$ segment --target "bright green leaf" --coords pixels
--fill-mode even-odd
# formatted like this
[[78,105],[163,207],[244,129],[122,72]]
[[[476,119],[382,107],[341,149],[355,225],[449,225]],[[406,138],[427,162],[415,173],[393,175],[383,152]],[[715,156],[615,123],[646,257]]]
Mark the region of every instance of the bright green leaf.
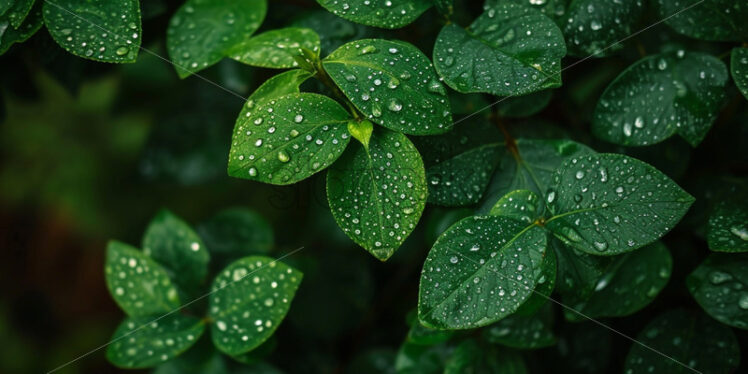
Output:
[[43,11],[44,21],[51,36],[59,45],[69,52],[80,57],[104,62],[121,63],[131,63],[136,61],[142,38],[139,1],[135,0],[39,0],[44,2]]
[[743,329],[748,329],[748,271],[748,254],[712,254],[689,275],[686,281],[689,290],[695,299],[710,316],[725,324]]
[[496,349],[495,347],[479,345],[475,340],[470,339],[464,341],[457,346],[452,355],[446,363],[444,374],[483,373],[522,374],[528,373],[521,355],[516,352]]
[[257,347],[271,336],[285,316],[302,278],[302,273],[272,258],[255,256],[242,258],[229,265],[217,276],[212,287],[209,313],[214,323],[212,327],[212,338],[216,348],[229,355],[240,355]]
[[3,13],[0,9],[0,18],[7,19],[10,23],[12,27],[17,29],[21,26],[33,7],[35,0],[20,0],[10,1],[6,0],[6,4],[12,3],[12,5],[8,10],[7,8],[7,13]]
[[305,70],[294,69],[276,75],[267,80],[251,94],[242,109],[237,119],[237,123],[245,121],[256,105],[261,102],[279,98],[288,94],[300,92],[300,86],[313,75]]
[[748,47],[741,48],[733,48],[731,55],[731,61],[730,66],[733,80],[738,88],[744,96],[748,99]]
[[434,62],[437,71],[449,86],[461,93],[482,92],[502,96],[523,95],[561,85],[561,58],[565,56],[566,50],[562,33],[551,19],[529,6],[510,3],[500,3],[489,8],[466,29],[454,24],[447,25],[441,30],[434,47]]
[[105,274],[107,285],[111,295],[124,312],[133,317],[148,316],[161,313],[169,313],[180,306],[177,291],[163,267],[137,249],[121,242],[110,241],[107,247]]
[[624,372],[633,374],[648,373],[690,374],[696,372],[707,374],[717,374],[734,372],[740,360],[740,352],[737,340],[731,330],[702,314],[695,314],[677,308],[654,318],[635,339],[647,347],[634,343],[626,358]]
[[0,44],[0,55],[4,54],[14,43],[20,43],[25,41],[37,32],[41,27],[43,23],[42,12],[42,6],[43,2],[37,2],[35,6],[24,19],[20,26],[16,28],[9,24],[12,22],[11,20],[9,12],[1,16],[0,17]]
[[335,101],[325,96],[309,93],[297,93],[254,104],[250,99],[248,105],[252,104],[243,119],[238,119],[234,132],[229,158],[228,172],[230,176],[281,185],[291,184],[307,178],[331,165],[344,151],[350,139],[346,125],[350,115]]
[[570,54],[581,57],[592,55],[596,57],[603,57],[624,47],[618,42],[631,35],[634,29],[644,10],[643,0],[624,0],[599,2],[599,0],[573,0],[566,11],[569,22],[565,23],[563,30],[567,40],[567,44]]
[[228,256],[244,256],[254,254],[264,254],[270,252],[274,242],[274,234],[271,226],[263,217],[254,211],[244,208],[230,208],[221,211],[207,221],[197,227],[198,232],[207,245],[211,253],[217,253]]
[[113,343],[108,346],[107,353],[107,359],[117,367],[130,369],[151,367],[178,356],[192,346],[201,336],[205,327],[204,322],[194,317],[177,314],[171,314],[162,318],[150,316],[127,318],[119,325],[112,338]]
[[505,195],[497,201],[495,205],[491,209],[489,213],[491,215],[502,216],[514,219],[529,224],[533,222],[541,213],[541,206],[539,196],[533,192],[528,190],[515,190]]
[[534,315],[528,316],[513,314],[484,329],[483,334],[484,338],[489,342],[519,349],[536,349],[551,346],[556,343],[556,339],[552,330],[553,310],[550,304],[544,304],[547,306]]
[[147,228],[142,241],[143,253],[152,258],[164,267],[170,275],[173,281],[185,290],[192,290],[198,285],[203,282],[207,274],[210,258],[207,248],[200,238],[187,223],[167,210],[162,210],[156,215]]
[[567,159],[554,174],[553,183],[546,193],[546,199],[552,216],[546,223],[546,227],[567,244],[590,254],[612,255],[630,251],[655,241],[673,228],[680,220],[695,199],[683,190],[668,177],[644,162],[619,154],[595,154]]
[[364,39],[343,45],[323,60],[323,67],[335,83],[354,105],[369,119],[373,122],[399,132],[415,135],[424,135],[442,133],[448,130],[452,120],[449,103],[444,86],[439,80],[430,61],[422,52],[412,45],[404,42],[379,39]]
[[358,145],[352,148],[336,163],[332,166],[327,176],[327,196],[333,216],[338,224],[351,239],[382,261],[388,259],[414,229],[420,218],[426,202],[427,192],[424,167],[421,158],[414,146],[404,135],[381,128],[377,128],[372,135],[368,149]]
[[708,223],[707,230],[707,239],[710,250],[721,252],[748,252],[748,190],[737,187],[733,187],[730,191],[723,194],[711,213]]
[[291,68],[299,65],[293,57],[302,55],[301,49],[304,48],[319,54],[320,50],[320,38],[313,30],[305,28],[283,28],[269,31],[246,40],[230,48],[225,54],[238,61],[249,65],[268,68]]
[[677,32],[697,39],[717,41],[738,41],[748,39],[748,26],[745,21],[748,17],[748,6],[745,2],[732,0],[656,0],[654,2],[658,19],[662,19]]
[[728,73],[724,63],[714,57],[705,54],[680,50],[647,57],[636,62],[619,75],[606,89],[596,107],[592,127],[593,134],[601,139],[617,144],[632,146],[648,145],[658,143],[677,133],[693,146],[697,146],[705,137],[723,104]]
[[198,71],[206,68],[216,63],[224,57],[229,55],[228,51],[235,46],[245,41],[257,30],[264,19],[267,9],[266,0],[187,0],[172,17],[167,30],[167,50],[179,76],[184,78]]
[[541,262],[546,249],[546,234],[540,227],[523,223],[509,218],[496,216],[474,216],[463,219],[448,229],[436,242],[429,253],[423,267],[419,289],[419,319],[424,325],[435,328],[464,329],[488,325],[514,312],[531,294],[536,284]]
[[419,17],[422,13],[432,6],[430,0],[344,0],[317,0],[318,3],[329,11],[338,16],[354,22],[370,26],[394,29],[402,27],[409,24]]

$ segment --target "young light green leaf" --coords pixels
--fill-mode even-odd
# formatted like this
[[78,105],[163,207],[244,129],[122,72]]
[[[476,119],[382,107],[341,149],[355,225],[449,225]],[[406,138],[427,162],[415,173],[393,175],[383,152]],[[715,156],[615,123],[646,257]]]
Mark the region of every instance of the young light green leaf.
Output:
[[271,226],[263,217],[256,212],[245,208],[236,207],[223,210],[196,228],[198,232],[205,242],[211,252],[229,256],[243,256],[270,252],[274,242],[274,234]]
[[51,36],[59,45],[69,52],[77,56],[98,61],[116,63],[132,63],[136,61],[142,37],[139,1],[135,0],[121,0],[117,1],[101,0],[45,0],[43,7],[44,21]]
[[723,195],[714,208],[710,215],[707,227],[707,239],[710,250],[721,252],[748,252],[748,190],[737,187],[733,187],[735,189]]
[[107,285],[111,295],[124,312],[133,317],[150,316],[156,314],[170,312],[180,306],[177,291],[163,267],[137,249],[121,242],[110,241],[107,247],[105,274]]
[[500,157],[503,147],[500,143],[500,136],[496,127],[486,123],[479,122],[455,126],[451,131],[443,135],[414,138],[414,143],[423,156],[426,169],[429,192],[428,203],[448,206],[463,206],[476,203],[480,200]]
[[6,11],[5,13],[0,10],[0,18],[7,19],[12,27],[17,29],[21,26],[33,7],[35,0],[20,0],[10,1],[6,0],[6,4],[13,4]]
[[318,3],[329,11],[338,16],[354,22],[370,26],[393,29],[402,27],[408,25],[420,16],[420,15],[433,5],[429,0],[347,0],[343,1],[339,0],[317,0]]
[[313,30],[305,28],[284,28],[269,31],[246,40],[228,49],[226,54],[235,60],[249,65],[268,68],[290,68],[299,66],[293,57],[302,55],[301,49],[304,48],[319,54],[320,50],[320,38]]
[[686,281],[689,291],[696,300],[709,315],[724,324],[743,329],[748,329],[748,271],[748,254],[712,254],[689,275]]
[[624,47],[618,42],[630,36],[633,28],[641,17],[644,7],[642,0],[624,0],[605,2],[601,2],[597,0],[575,0],[570,3],[566,13],[569,21],[565,25],[563,30],[568,42],[569,53],[576,56],[585,57],[591,55],[603,57]]
[[448,229],[434,244],[424,264],[420,280],[418,309],[420,322],[429,327],[447,329],[464,329],[485,326],[513,313],[531,294],[537,282],[541,261],[546,249],[546,234],[541,228],[504,217],[492,216],[474,216],[463,219]]
[[340,47],[322,61],[323,67],[335,83],[354,105],[373,122],[393,130],[407,134],[418,135],[426,135],[446,132],[452,121],[449,102],[446,95],[446,91],[436,74],[431,63],[423,53],[412,45],[404,42],[379,39],[366,39],[348,43]]
[[497,113],[501,118],[520,118],[529,117],[541,111],[549,104],[552,97],[552,90],[544,90],[526,95],[518,96],[512,96],[503,98],[495,105]]
[[13,27],[11,24],[10,13],[8,12],[0,17],[0,27],[3,31],[0,34],[0,55],[4,54],[14,43],[20,43],[25,41],[37,32],[41,27],[43,23],[42,12],[42,6],[43,2],[37,2],[33,9],[29,13],[18,27]]
[[491,209],[489,213],[491,215],[508,217],[529,224],[533,222],[542,212],[542,208],[539,196],[533,192],[528,190],[515,190],[503,196],[497,202]]
[[414,229],[420,218],[426,202],[427,192],[424,167],[421,158],[414,146],[404,135],[378,127],[372,134],[368,149],[358,145],[352,148],[336,163],[332,166],[327,176],[327,196],[333,216],[338,224],[351,239],[382,261],[387,260]]
[[281,185],[291,184],[304,179],[324,169],[335,161],[344,151],[350,139],[346,124],[350,116],[336,101],[325,96],[309,93],[295,93],[255,104],[245,112],[244,119],[238,119],[234,132],[229,158],[228,172],[230,176]]
[[231,264],[218,274],[214,282],[210,299],[209,314],[214,323],[211,329],[213,343],[219,350],[229,355],[238,355],[243,354],[257,347],[270,337],[284,318],[303,276],[301,272],[271,258],[255,256],[240,259]]
[[448,24],[441,30],[434,47],[434,62],[437,71],[449,86],[461,93],[482,92],[502,96],[523,95],[561,85],[561,58],[565,56],[566,50],[562,33],[553,21],[538,11],[526,5],[502,2],[490,7],[466,29],[454,24]]
[[201,336],[205,327],[204,322],[194,317],[177,314],[171,314],[161,318],[154,316],[147,316],[131,318],[127,318],[119,325],[112,338],[113,343],[107,347],[107,359],[117,367],[131,369],[151,367],[160,364],[181,354],[193,345]]
[[661,373],[684,374],[696,372],[707,374],[730,373],[736,369],[740,360],[740,353],[738,343],[732,331],[701,313],[695,314],[679,309],[675,309],[662,314],[649,323],[635,340],[643,344],[632,344],[624,365],[624,372],[633,374],[646,373]]
[[231,48],[245,41],[257,30],[264,19],[267,9],[266,0],[187,0],[172,17],[167,30],[167,50],[180,78],[184,78],[198,71],[213,65],[226,56]]
[[658,19],[662,19],[677,32],[696,39],[716,41],[735,41],[744,40],[748,35],[748,26],[745,21],[748,17],[748,6],[745,2],[730,0],[681,0],[677,1],[667,0],[654,0]]
[[536,349],[551,346],[556,343],[556,339],[552,330],[553,310],[550,304],[544,304],[547,305],[536,314],[527,316],[523,315],[514,314],[507,317],[490,326],[483,330],[483,335],[486,340],[491,343],[504,345],[509,347],[521,349]]
[[143,253],[150,257],[163,266],[174,282],[185,290],[192,290],[198,285],[203,282],[207,274],[210,258],[207,248],[200,238],[187,223],[167,210],[162,210],[152,220],[145,232],[142,243]]
[[494,347],[488,346],[482,346],[472,339],[468,339],[458,345],[447,362],[443,374],[481,373],[527,374],[527,369],[521,356],[516,352],[505,350],[499,350]]
[[647,57],[638,61],[621,73],[606,89],[596,107],[593,118],[592,133],[601,139],[617,144],[632,146],[648,145],[658,143],[677,133],[695,147],[703,140],[717,116],[725,97],[725,88],[728,78],[728,73],[724,64],[718,59],[709,55],[693,52],[685,52],[681,50]]
[[732,50],[730,67],[733,80],[738,88],[744,96],[748,99],[748,47],[744,47],[742,48],[735,48]]
[[571,158],[565,161],[554,174],[553,183],[546,193],[546,201],[553,217],[546,221],[546,227],[568,245],[594,255],[613,255],[630,251],[655,241],[673,228],[680,220],[695,199],[663,174],[644,162],[619,154],[594,154]]

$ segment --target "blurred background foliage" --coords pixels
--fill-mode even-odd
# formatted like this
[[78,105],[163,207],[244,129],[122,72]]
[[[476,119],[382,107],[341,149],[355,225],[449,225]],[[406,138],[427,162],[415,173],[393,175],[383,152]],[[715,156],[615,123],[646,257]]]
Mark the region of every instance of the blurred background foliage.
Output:
[[[44,28],[24,44],[16,45],[0,59],[0,322],[0,373],[44,372],[106,342],[122,316],[106,291],[103,275],[104,243],[112,237],[136,245],[150,218],[164,206],[196,226],[227,207],[248,207],[264,216],[274,228],[276,244],[269,253],[276,257],[301,246],[305,248],[285,261],[305,272],[305,278],[266,361],[286,372],[363,373],[393,373],[396,354],[409,329],[405,316],[416,304],[420,269],[430,245],[439,233],[471,210],[428,207],[420,225],[391,260],[382,264],[355,245],[337,228],[326,205],[323,174],[293,186],[279,187],[228,178],[225,171],[231,131],[243,100],[197,77],[179,81],[172,66],[163,60],[166,24],[181,1],[142,0],[144,47],[155,54],[142,51],[136,64],[119,66],[92,62],[67,54],[54,43]],[[686,40],[661,25],[637,37],[624,50],[609,58],[588,61],[563,73],[564,86],[552,92],[547,105],[531,120],[505,118],[515,137],[570,137],[603,151],[627,153],[657,166],[699,199],[682,225],[663,240],[673,252],[675,273],[661,296],[635,316],[605,321],[630,336],[635,336],[651,318],[674,305],[699,309],[685,287],[684,278],[708,254],[701,228],[707,216],[709,197],[717,193],[724,180],[746,175],[748,168],[748,107],[732,86],[727,106],[700,148],[692,149],[679,137],[649,148],[624,148],[598,142],[589,136],[589,117],[603,88],[628,65],[644,55],[684,45],[722,55],[729,47]],[[321,35],[323,55],[349,40],[373,36],[411,41],[429,55],[441,21],[435,10],[428,11],[418,22],[397,31],[384,31],[350,23],[327,13],[312,0],[273,0],[262,30],[291,25],[311,27]],[[591,323],[556,326],[560,337],[557,346],[526,353],[564,363],[570,372],[602,373],[621,366],[631,342]],[[226,59],[200,75],[244,97],[276,71],[251,68]],[[63,369],[59,373],[102,373],[115,371],[100,351]],[[489,103],[485,96],[461,96],[452,104],[456,117],[467,115]],[[449,348],[436,345],[431,353],[420,356],[423,369],[442,359]],[[458,9],[455,20],[470,20],[481,11],[478,0]],[[542,360],[526,360],[534,372],[547,371]],[[488,110],[465,122],[491,121]],[[747,331],[735,330],[743,348],[748,346]],[[184,372],[190,363],[174,363],[174,372]],[[744,360],[739,371],[748,370]]]

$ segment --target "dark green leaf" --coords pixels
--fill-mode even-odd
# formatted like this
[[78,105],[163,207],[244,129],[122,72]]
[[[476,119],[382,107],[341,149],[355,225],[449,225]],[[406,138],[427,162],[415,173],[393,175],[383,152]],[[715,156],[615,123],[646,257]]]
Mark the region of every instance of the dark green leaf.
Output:
[[183,78],[214,64],[224,57],[229,55],[228,51],[233,47],[247,40],[259,27],[265,17],[267,7],[266,0],[187,0],[172,17],[167,32],[167,47],[169,55],[175,66],[178,75]]
[[240,259],[231,264],[218,274],[214,282],[210,299],[210,316],[214,322],[212,329],[212,338],[216,348],[229,355],[238,355],[243,354],[257,347],[270,337],[284,318],[302,278],[302,273],[272,258],[255,256]]
[[171,312],[180,306],[177,290],[170,280],[166,270],[152,259],[133,247],[117,241],[110,241],[107,247],[105,274],[108,288],[113,298],[126,314],[132,317],[150,316],[155,314]]
[[285,28],[266,32],[246,40],[230,48],[226,54],[236,60],[249,65],[270,68],[290,68],[299,66],[293,56],[302,56],[301,48],[304,48],[319,54],[320,50],[320,38],[313,30],[305,28]]
[[7,19],[12,27],[17,29],[21,26],[34,5],[35,0],[18,0],[12,1],[6,0],[6,4],[12,4],[12,6],[8,9],[6,13],[3,12],[0,5],[0,18]]
[[107,347],[107,359],[117,367],[130,369],[151,367],[178,356],[194,344],[202,334],[205,327],[204,322],[194,317],[177,314],[172,314],[159,318],[152,316],[127,318],[119,325],[112,338],[113,343]]
[[51,36],[59,45],[72,54],[97,61],[117,63],[131,63],[136,61],[142,38],[139,0],[41,0],[44,4],[43,9],[44,21]]
[[663,174],[644,162],[620,154],[595,154],[567,159],[554,174],[553,183],[546,193],[546,199],[552,216],[546,223],[546,227],[567,244],[590,254],[612,255],[630,251],[655,241],[673,228],[680,220],[695,199]]
[[316,31],[320,38],[321,50],[326,54],[336,49],[347,42],[354,40],[369,38],[376,34],[383,35],[382,30],[376,30],[360,24],[350,22],[342,18],[336,16],[325,10],[319,10],[306,13],[300,18],[293,22],[293,26],[300,27],[309,28]]
[[446,95],[446,91],[436,74],[431,63],[423,53],[412,45],[404,42],[379,39],[365,39],[343,45],[323,60],[323,67],[335,83],[355,106],[359,110],[373,122],[396,131],[414,135],[424,135],[442,133],[448,130],[452,121],[449,102]]
[[667,0],[655,0],[658,19],[664,19],[667,24],[679,33],[698,39],[720,41],[733,41],[744,40],[748,35],[748,26],[745,21],[748,17],[748,6],[745,2],[730,0],[681,0],[677,1]]
[[207,273],[210,257],[207,249],[200,238],[187,223],[167,210],[162,210],[156,215],[147,228],[142,241],[143,253],[152,258],[166,269],[175,283],[187,290],[191,290],[203,282]]
[[719,200],[710,215],[707,228],[707,237],[709,248],[714,251],[723,252],[748,252],[748,189],[737,189],[740,187],[734,187],[730,191],[721,195]]
[[42,6],[43,2],[37,2],[36,6],[29,13],[24,19],[20,26],[16,28],[9,24],[12,22],[11,20],[9,12],[1,16],[0,17],[0,55],[4,54],[14,43],[20,43],[25,41],[37,32],[41,27],[43,23],[42,12]]
[[350,115],[335,101],[325,96],[309,93],[295,93],[255,103],[251,100],[247,102],[250,107],[243,117],[238,120],[235,128],[229,158],[228,175],[236,177],[281,185],[292,184],[308,177],[324,169],[335,161],[344,151],[350,139],[346,125]]
[[619,75],[606,89],[596,107],[593,120],[592,132],[599,138],[617,144],[633,146],[648,145],[658,143],[677,133],[695,147],[703,140],[717,116],[723,103],[728,75],[725,65],[716,58],[705,54],[680,50],[647,57],[636,62]]
[[532,116],[545,108],[549,103],[552,97],[552,90],[544,90],[527,95],[519,96],[513,96],[502,98],[495,106],[498,115],[503,118],[520,118]]
[[338,0],[316,0],[319,4],[337,16],[365,25],[392,29],[402,27],[411,23],[425,11],[432,6],[430,0],[348,0],[344,1]]
[[460,329],[473,328],[488,325],[512,313],[531,295],[540,272],[542,259],[546,249],[546,233],[539,227],[500,216],[476,216],[463,219],[448,229],[436,242],[429,253],[423,267],[419,289],[419,319],[424,325],[435,328]]
[[601,2],[597,0],[573,0],[566,12],[569,21],[564,25],[564,34],[567,38],[569,53],[581,57],[592,55],[600,58],[624,47],[619,42],[632,34],[633,29],[642,15],[644,8],[642,0],[625,0]]
[[423,164],[419,154],[411,142],[404,135],[381,128],[377,128],[372,135],[368,149],[358,144],[347,151],[340,161],[333,165],[327,175],[327,195],[332,213],[337,223],[350,238],[380,260],[387,260],[414,229],[420,218],[426,202],[427,189]]
[[736,48],[732,50],[731,59],[731,71],[734,82],[743,95],[748,99],[748,47],[744,47],[742,48]]
[[237,208],[223,210],[196,228],[198,232],[207,245],[211,253],[217,253],[230,256],[244,256],[252,254],[265,254],[271,251],[274,241],[274,237],[272,227],[264,218],[254,211],[244,208]]
[[446,16],[450,16],[453,13],[454,9],[454,0],[432,0],[433,3],[436,7],[438,11],[442,14]]
[[[554,238],[550,240],[551,246],[554,250],[558,262],[557,285],[557,289],[564,304],[576,309],[580,309],[593,293],[598,282],[603,276],[608,268],[616,259],[616,257],[606,257],[594,256],[565,245],[559,240]],[[568,320],[576,320],[581,319],[579,315],[564,308],[564,312]]]
[[487,373],[516,374],[523,374],[527,373],[527,369],[522,358],[518,353],[506,350],[499,350],[494,347],[488,346],[480,346],[476,341],[472,340],[466,340],[456,347],[452,355],[447,362],[445,367],[444,374]]
[[534,292],[520,307],[515,313],[517,315],[527,316],[535,314],[539,309],[548,303],[551,299],[551,294],[555,289],[557,274],[557,256],[554,250],[547,250],[542,261],[541,269]]
[[434,47],[434,62],[437,71],[449,86],[462,93],[483,92],[501,96],[522,95],[561,85],[561,58],[565,56],[566,50],[562,33],[553,21],[538,11],[528,6],[509,3],[500,3],[489,8],[466,29],[454,24],[446,25],[440,33]]
[[510,218],[529,224],[533,222],[542,213],[540,199],[534,192],[527,190],[515,190],[505,195],[497,201],[489,213],[491,215],[502,216]]
[[486,6],[493,7],[500,3],[509,1],[521,5],[528,5],[538,10],[547,16],[555,20],[557,24],[562,25],[567,22],[567,18],[564,17],[569,3],[572,0],[486,0]]
[[689,290],[695,299],[710,316],[725,324],[743,329],[748,329],[748,271],[748,254],[712,254],[689,275],[686,281]]
[[417,311],[413,311],[413,313],[409,313],[409,320],[410,328],[407,335],[406,340],[407,343],[422,345],[432,345],[442,343],[447,341],[454,335],[454,331],[433,329],[425,326],[420,323],[417,317]]
[[212,344],[205,339],[198,342],[196,346],[187,354],[181,355],[158,366],[153,372],[153,374],[230,374],[225,361],[221,354],[210,346],[206,349],[204,349],[205,344]]
[[454,350],[454,347],[446,344],[428,345],[421,345],[410,343],[406,341],[400,348],[395,359],[395,369],[398,374],[442,374],[443,372],[445,363]]
[[538,314],[526,316],[514,314],[509,316],[490,326],[483,330],[483,336],[489,342],[520,349],[536,349],[551,346],[556,343],[556,339],[552,330],[553,310],[550,304],[546,304],[545,308],[541,309]]
[[740,353],[737,340],[730,329],[716,322],[702,314],[693,314],[684,310],[676,309],[662,314],[649,323],[635,339],[650,348],[634,343],[628,354],[624,367],[626,373],[636,374],[641,373],[657,373],[682,374],[697,372],[707,374],[717,374],[733,372],[737,367],[740,360]]

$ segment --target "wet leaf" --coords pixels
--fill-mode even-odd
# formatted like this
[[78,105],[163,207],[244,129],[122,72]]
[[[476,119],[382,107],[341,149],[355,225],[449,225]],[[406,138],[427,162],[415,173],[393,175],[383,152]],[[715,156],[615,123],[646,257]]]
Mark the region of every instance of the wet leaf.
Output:
[[303,276],[301,272],[271,258],[255,256],[240,259],[231,264],[218,274],[212,286],[209,314],[214,322],[211,329],[212,340],[219,350],[229,355],[241,355],[257,347],[270,337],[284,318]]
[[[650,350],[634,342],[627,356],[624,366],[626,373],[636,374],[641,373],[671,373],[675,374],[699,372],[705,374],[732,373],[737,367],[740,360],[740,353],[737,340],[731,330],[702,314],[695,314],[679,309],[675,309],[664,313],[654,319],[638,335],[636,340],[650,347]],[[651,349],[658,350],[661,354],[652,351]]]
[[370,26],[394,29],[408,25],[416,19],[425,11],[433,5],[429,0],[347,0],[343,1],[339,0],[317,0],[318,3],[329,11],[338,16],[354,22]]
[[660,238],[677,224],[695,199],[663,174],[644,162],[620,154],[594,154],[567,159],[554,174],[553,183],[546,193],[546,200],[552,217],[546,221],[546,227],[568,245],[594,255],[612,255],[626,252],[639,248]]
[[499,102],[495,105],[497,113],[501,118],[520,118],[529,117],[543,110],[549,103],[552,97],[552,90],[545,90],[526,95],[501,98]]
[[412,311],[415,313],[409,313],[409,320],[410,328],[407,335],[406,340],[407,343],[422,345],[432,345],[442,343],[447,341],[454,335],[454,331],[434,329],[424,326],[418,321],[417,315],[417,311]]
[[733,80],[742,94],[748,99],[748,47],[744,47],[742,48],[733,48],[731,55],[731,61],[730,66]]
[[320,41],[319,37],[313,30],[305,28],[284,28],[269,31],[248,39],[230,48],[225,54],[238,61],[249,65],[268,68],[290,68],[299,66],[293,56],[302,56],[301,48],[320,54]]
[[571,0],[486,0],[486,5],[491,7],[503,2],[512,2],[521,5],[528,5],[533,8],[538,10],[558,23],[556,24],[562,25],[567,22],[567,18],[565,16],[568,5]]
[[24,21],[29,14],[36,0],[13,0],[15,1],[6,0],[4,4],[0,5],[0,19],[7,19],[13,28],[18,29],[24,22]]
[[[618,257],[608,257],[594,256],[565,245],[560,240],[553,238],[549,242],[555,253],[558,264],[557,280],[556,281],[557,289],[563,303],[575,309],[581,309],[584,304],[592,295],[598,282],[603,276],[610,265]],[[579,320],[581,316],[564,308],[564,314],[568,320]]]
[[113,343],[107,347],[107,359],[117,367],[131,369],[152,367],[178,356],[192,346],[201,336],[205,327],[204,322],[194,317],[177,314],[171,314],[162,318],[155,316],[150,316],[127,318],[119,325],[112,338]]
[[366,39],[344,44],[322,61],[323,67],[335,83],[352,103],[372,122],[396,131],[413,135],[424,135],[442,133],[448,130],[452,122],[449,102],[446,95],[446,91],[436,74],[430,61],[421,51],[409,43],[379,39]]
[[308,12],[292,23],[293,26],[312,29],[318,33],[320,39],[321,49],[324,54],[329,53],[349,41],[363,39],[372,37],[377,34],[382,35],[382,30],[378,30],[340,18],[325,10],[320,9],[316,11]]
[[525,301],[515,313],[515,315],[527,316],[534,315],[539,309],[545,305],[549,305],[551,295],[555,289],[557,274],[557,256],[554,250],[547,250],[544,255],[541,265],[540,273],[537,278],[537,283],[532,295]]
[[728,75],[726,67],[720,60],[705,54],[692,52],[676,51],[648,57],[636,62],[617,77],[606,89],[596,107],[593,120],[592,133],[599,138],[617,144],[633,146],[648,145],[658,143],[677,133],[695,147],[703,140],[722,107]]
[[474,328],[490,324],[514,312],[531,294],[536,284],[546,246],[546,233],[539,227],[500,216],[474,216],[463,219],[448,229],[436,242],[430,251],[423,267],[419,289],[419,299],[418,310],[421,323],[432,328],[453,329]]
[[0,16],[0,40],[0,55],[4,54],[13,44],[24,42],[38,31],[41,27],[43,23],[42,12],[42,6],[43,2],[37,2],[35,7],[29,13],[18,27],[14,27],[11,25],[12,19],[10,16],[10,12]]
[[132,63],[136,61],[142,38],[140,9],[138,0],[121,0],[117,1],[99,0],[44,0],[43,11],[44,22],[52,38],[62,47],[70,53],[85,58],[98,61],[116,63]]
[[208,246],[210,252],[227,256],[244,256],[254,254],[265,254],[270,252],[274,242],[274,236],[272,228],[268,222],[256,212],[245,208],[236,207],[223,210],[196,228],[198,232]]
[[740,189],[740,187],[732,187],[729,191],[724,193],[716,204],[710,215],[707,227],[707,237],[709,248],[714,251],[723,252],[748,252],[748,189]]
[[327,175],[327,196],[333,216],[338,224],[351,239],[382,261],[387,260],[414,229],[420,218],[425,205],[427,192],[424,167],[420,156],[414,146],[404,135],[381,128],[377,128],[372,135],[368,149],[358,144],[350,148],[338,162],[333,165]]
[[535,221],[539,217],[542,212],[539,196],[533,192],[528,190],[515,190],[505,195],[496,202],[489,212],[490,215],[502,216],[510,218],[529,224]]
[[279,98],[288,94],[300,92],[300,86],[310,78],[312,74],[306,71],[298,69],[293,69],[276,75],[267,80],[261,85],[250,95],[242,109],[237,119],[237,123],[245,120],[252,111],[256,104],[261,102]]
[[325,96],[309,93],[295,93],[255,103],[251,100],[247,102],[249,109],[244,115],[244,119],[237,120],[230,151],[228,172],[230,176],[281,185],[291,184],[307,178],[331,165],[344,151],[350,139],[346,125],[350,116],[337,102]]
[[666,23],[677,32],[697,39],[719,41],[735,41],[744,40],[748,35],[748,25],[744,22],[748,17],[748,4],[740,1],[726,0],[655,0],[653,4],[657,12],[658,19],[664,19]]
[[686,281],[689,290],[695,299],[710,316],[724,324],[743,329],[748,329],[748,272],[748,254],[729,255],[725,254],[712,254],[689,275]]
[[457,346],[452,355],[447,362],[445,367],[444,374],[483,373],[522,374],[528,373],[522,358],[518,353],[506,350],[500,350],[490,346],[481,346],[474,340],[470,339],[464,341]]
[[454,24],[446,25],[440,33],[434,47],[434,63],[437,71],[449,86],[461,93],[482,92],[502,96],[523,95],[561,85],[561,58],[565,56],[566,50],[562,34],[554,22],[540,12],[528,6],[502,2],[488,8],[466,29]]
[[178,75],[183,78],[208,67],[216,63],[228,54],[229,50],[245,41],[257,30],[264,19],[267,9],[266,0],[187,0],[175,13],[171,18],[167,31],[167,49]]
[[108,245],[105,266],[105,277],[110,294],[125,313],[132,317],[150,316],[155,314],[171,312],[180,306],[177,290],[172,283],[165,269],[160,265],[137,249],[121,242],[110,241]]
[[539,313],[532,315],[521,315],[513,314],[489,326],[483,330],[483,335],[486,340],[491,343],[504,345],[509,347],[521,349],[536,349],[551,346],[556,343],[556,339],[552,330],[553,310],[550,304],[546,304],[546,307],[540,310]]
[[593,55],[597,57],[603,57],[624,47],[618,42],[630,36],[642,15],[644,9],[643,0],[625,0],[601,2],[596,0],[574,0],[570,4],[566,12],[569,21],[565,25],[563,30],[567,40],[567,46],[571,55],[582,57]]

